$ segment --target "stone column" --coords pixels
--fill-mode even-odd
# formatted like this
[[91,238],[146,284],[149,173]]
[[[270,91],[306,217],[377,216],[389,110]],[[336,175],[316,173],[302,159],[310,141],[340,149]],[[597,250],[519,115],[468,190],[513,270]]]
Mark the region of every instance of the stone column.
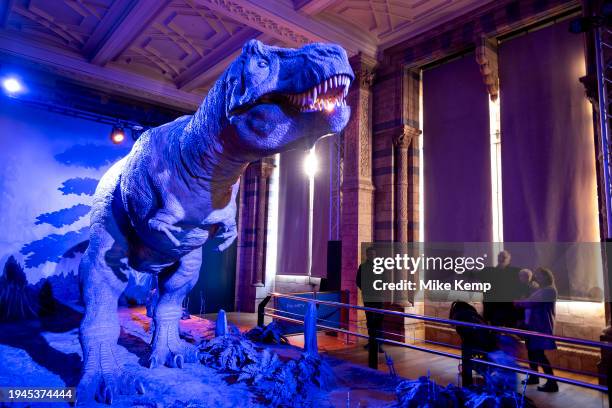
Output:
[[396,241],[402,243],[406,243],[411,240],[408,235],[409,209],[408,197],[409,173],[408,169],[409,165],[409,148],[414,136],[417,138],[421,131],[412,127],[405,125],[402,133],[396,137],[394,143],[396,147],[397,167],[396,197],[397,197],[396,217],[397,231]]
[[[402,64],[393,64],[387,63],[378,67],[374,95],[373,129],[374,133],[374,165],[373,176],[375,188],[375,241],[404,243],[418,242],[420,217],[419,210],[419,157],[420,71],[405,68]],[[420,321],[387,316],[384,322],[385,330],[396,333],[395,341],[403,334],[406,341],[424,338],[424,324]],[[401,293],[397,292],[388,307],[393,310],[422,314],[424,309],[422,301],[412,306],[409,304],[414,300],[413,293]],[[410,276],[401,270],[394,274],[394,280],[406,279]],[[416,275],[409,275],[416,280]]]
[[[410,165],[409,154],[409,148],[412,142],[418,138],[420,130],[404,124],[403,132],[395,137],[394,143],[396,147],[397,166],[396,189],[396,242],[402,244],[406,244],[414,241],[414,236],[409,235],[409,169]],[[413,301],[413,297],[409,294],[405,292],[394,292],[393,303],[399,306],[407,306]],[[407,279],[412,276],[406,270],[395,271],[395,282]]]
[[[356,275],[361,259],[361,243],[372,241],[373,209],[372,158],[372,129],[371,125],[372,105],[372,86],[376,61],[362,54],[358,54],[349,60],[357,78],[352,85],[346,100],[351,108],[352,112],[350,121],[344,131],[344,149],[342,191],[341,229],[342,245],[342,289],[348,291],[348,303],[355,305],[360,303],[356,281]],[[346,317],[348,321],[348,328],[352,331],[365,331],[365,319],[363,315],[351,310]]]
[[255,227],[257,206],[255,200],[257,192],[257,164],[254,163],[249,165],[241,177],[240,186],[238,208],[238,225],[236,272],[235,307],[236,311],[249,312],[255,312],[255,307],[254,303],[255,295],[255,288],[252,284],[252,280],[255,257],[256,240],[255,235]]
[[253,276],[252,282],[254,286],[259,287],[265,286],[265,266],[266,258],[265,253],[266,247],[267,235],[268,195],[268,181],[275,166],[268,159],[262,159],[257,166],[258,176],[256,212],[256,244],[255,259],[256,267]]
[[498,55],[496,40],[487,37],[483,35],[478,40],[476,44],[475,57],[476,61],[479,66],[479,69],[483,78],[483,82],[486,86],[491,101],[496,101],[499,95]]
[[267,227],[268,191],[268,181],[274,167],[272,159],[266,158],[249,165],[241,178],[238,224],[235,303],[237,311],[246,312],[255,312],[258,300],[266,289],[265,271]]

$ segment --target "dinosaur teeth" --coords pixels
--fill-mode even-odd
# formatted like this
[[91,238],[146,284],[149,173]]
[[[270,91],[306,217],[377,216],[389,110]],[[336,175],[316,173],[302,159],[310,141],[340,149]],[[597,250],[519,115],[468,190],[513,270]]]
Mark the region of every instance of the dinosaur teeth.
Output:
[[292,94],[288,95],[289,101],[297,107],[301,111],[320,111],[324,110],[331,111],[337,106],[346,106],[345,98],[348,94],[350,83],[350,78],[346,75],[341,74],[330,77],[324,80],[310,89],[298,94]]

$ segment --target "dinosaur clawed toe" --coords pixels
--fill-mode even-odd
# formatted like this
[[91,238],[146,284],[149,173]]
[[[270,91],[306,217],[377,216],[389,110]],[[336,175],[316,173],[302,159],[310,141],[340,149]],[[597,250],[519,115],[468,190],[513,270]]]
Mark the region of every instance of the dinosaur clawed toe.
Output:
[[197,352],[196,347],[179,338],[172,341],[168,341],[167,345],[157,344],[154,346],[152,354],[149,360],[149,368],[154,368],[164,365],[173,368],[183,368],[185,363],[192,363],[197,361]]
[[116,372],[107,372],[99,371],[92,373],[85,373],[79,385],[77,393],[79,397],[79,402],[83,402],[87,405],[86,401],[92,397],[98,402],[103,404],[112,405],[114,400],[120,395],[145,394],[146,389],[143,381],[125,373]]

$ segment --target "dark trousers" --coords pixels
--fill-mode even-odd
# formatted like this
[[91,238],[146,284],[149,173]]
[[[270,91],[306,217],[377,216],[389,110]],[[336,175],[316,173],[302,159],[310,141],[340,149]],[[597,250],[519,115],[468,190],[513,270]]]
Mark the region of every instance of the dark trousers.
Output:
[[[380,313],[370,312],[365,311],[366,318],[366,322],[368,331],[369,341],[371,344],[375,341],[374,339],[378,337],[383,337],[381,332],[384,315]],[[383,304],[378,302],[374,303],[368,303],[364,306],[374,308],[382,308]]]
[[530,369],[534,371],[538,371],[538,366],[541,366],[545,374],[553,375],[553,370],[547,357],[544,350],[538,349],[528,349],[528,356]]

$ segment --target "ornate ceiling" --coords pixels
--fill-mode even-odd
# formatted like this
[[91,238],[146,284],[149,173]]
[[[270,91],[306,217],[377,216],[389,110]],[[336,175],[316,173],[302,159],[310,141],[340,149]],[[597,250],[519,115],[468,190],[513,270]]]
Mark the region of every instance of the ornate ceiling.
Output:
[[295,47],[313,41],[335,42],[344,46],[350,54],[362,53],[375,57],[382,50],[485,4],[491,0],[92,0],[5,0],[0,3],[0,58],[5,63],[22,59],[41,68],[95,86],[182,109],[193,109],[218,75],[239,52],[243,43],[253,37],[268,43]]

